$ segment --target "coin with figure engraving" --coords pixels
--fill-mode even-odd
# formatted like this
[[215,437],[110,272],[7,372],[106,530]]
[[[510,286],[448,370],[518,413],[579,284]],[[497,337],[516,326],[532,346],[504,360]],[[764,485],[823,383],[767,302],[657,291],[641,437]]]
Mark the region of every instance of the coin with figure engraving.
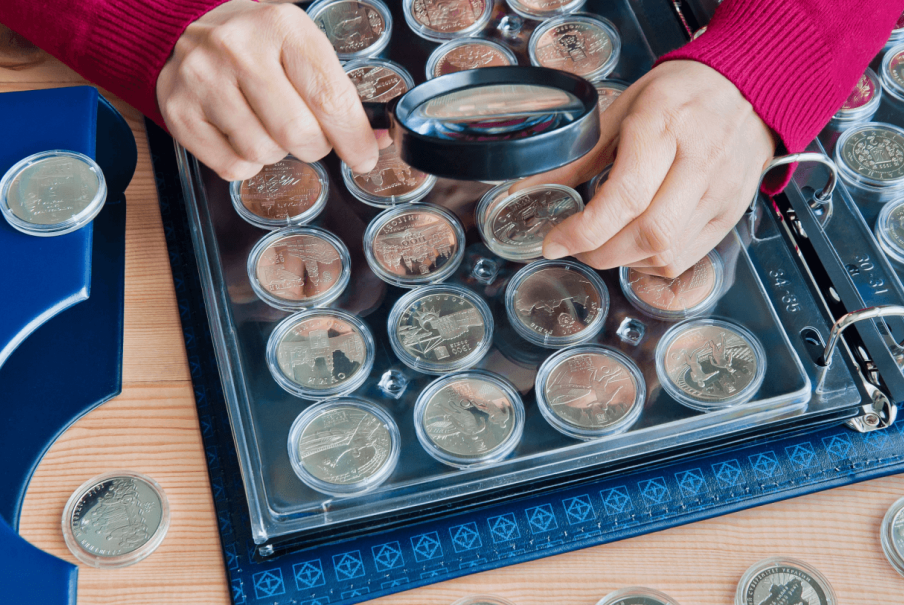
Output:
[[845,131],[839,138],[836,144],[836,155],[840,175],[848,182],[856,186],[865,186],[884,189],[898,189],[904,186],[904,129],[887,124],[868,123]]
[[559,347],[586,341],[594,336],[602,329],[609,306],[609,296],[605,284],[596,272],[582,264],[564,260],[544,260],[529,264],[513,276],[506,289],[506,309],[510,324],[521,336],[537,345],[549,347]]
[[512,385],[502,377],[488,372],[475,370],[448,375],[438,379],[429,385],[418,398],[414,411],[416,433],[424,449],[435,458],[452,466],[463,467],[500,460],[514,449],[521,437],[524,421],[524,409],[519,395]]
[[568,15],[546,21],[535,30],[529,41],[529,52],[532,65],[562,70],[589,79],[603,78],[615,68],[620,51],[620,39],[615,26],[605,19],[580,15]]
[[567,435],[582,439],[593,439],[625,431],[637,420],[642,410],[646,395],[645,383],[641,372],[632,360],[616,350],[600,346],[588,345],[569,348],[549,357],[538,370],[535,383],[538,407],[546,420],[555,428]]
[[408,287],[440,282],[450,276],[459,266],[464,255],[465,232],[458,218],[450,211],[442,207],[427,204],[405,205],[387,210],[374,219],[368,227],[364,236],[366,260],[376,275],[391,284]]
[[389,414],[375,404],[357,398],[341,398],[326,401],[308,408],[297,417],[290,429],[288,444],[290,460],[297,476],[305,483],[314,489],[328,494],[344,496],[360,494],[373,489],[390,476],[398,461],[400,442],[398,429]]
[[168,529],[170,516],[167,499],[160,485],[150,477],[129,471],[118,471],[93,478],[78,488],[69,499],[64,510],[62,524],[64,539],[71,552],[81,561],[95,567],[111,568],[131,565],[150,555],[161,543]]
[[874,230],[878,241],[885,253],[894,261],[904,264],[904,198],[899,198],[884,205],[876,221]]
[[325,171],[319,163],[305,163],[290,155],[275,164],[264,166],[258,174],[247,180],[230,182],[230,194],[233,205],[240,216],[252,224],[267,229],[304,224],[316,218],[325,207],[329,191],[329,182]]
[[707,410],[727,407],[747,401],[758,391],[765,375],[766,358],[762,346],[753,334],[738,324],[720,320],[706,319],[686,320],[674,326],[664,334],[656,348],[656,367],[659,381],[668,393],[681,403],[694,409]]
[[608,595],[599,601],[596,605],[678,605],[677,601],[665,594],[659,591],[642,587],[631,587],[618,590]]
[[325,305],[337,298],[348,284],[350,273],[349,254],[344,244],[334,235],[323,229],[309,227],[291,227],[275,231],[259,241],[249,254],[248,267],[249,280],[254,291],[260,298],[272,306],[285,310],[297,310],[308,307]]
[[904,576],[904,497],[894,503],[888,510],[883,519],[880,531],[880,540],[885,555],[889,562],[897,572]]
[[635,308],[649,315],[663,320],[674,321],[703,313],[717,301],[720,294],[723,275],[723,266],[720,257],[716,251],[711,252],[676,278],[668,278],[645,274],[630,268],[620,268],[620,282],[623,293]]
[[359,97],[362,102],[385,103],[392,99],[402,95],[415,85],[413,80],[408,72],[402,66],[392,62],[378,59],[359,59],[347,63],[343,66],[348,76],[355,86]]
[[326,36],[341,60],[347,60],[379,54],[387,46],[391,34],[392,20],[388,8],[379,0],[322,0],[313,4],[307,9],[307,13]]
[[587,0],[507,0],[508,5],[513,11],[521,16],[529,19],[544,20],[574,11],[581,7]]
[[101,169],[93,159],[81,153],[57,150],[31,155],[13,165],[0,180],[0,211],[11,226],[26,234],[41,236],[56,236],[71,232],[89,223],[104,205],[107,193],[106,183]]
[[425,39],[436,41],[471,35],[484,27],[492,16],[493,0],[404,0],[404,11],[406,20],[413,31]]
[[517,59],[512,51],[498,43],[487,40],[468,38],[447,42],[436,49],[429,57],[426,68],[426,74],[428,79],[457,72],[486,67],[505,66],[517,65]]
[[598,109],[601,116],[623,92],[627,89],[627,84],[612,80],[601,80],[593,83],[598,93]]
[[837,605],[837,601],[833,590],[827,579],[817,570],[804,562],[792,559],[776,557],[761,561],[747,570],[740,580],[736,594],[736,605]]
[[368,173],[356,173],[343,161],[341,168],[343,179],[349,191],[359,200],[369,205],[386,208],[405,203],[413,203],[425,197],[432,189],[436,182],[436,178],[412,167],[402,161],[397,148],[394,143],[379,151],[379,158],[376,167]]

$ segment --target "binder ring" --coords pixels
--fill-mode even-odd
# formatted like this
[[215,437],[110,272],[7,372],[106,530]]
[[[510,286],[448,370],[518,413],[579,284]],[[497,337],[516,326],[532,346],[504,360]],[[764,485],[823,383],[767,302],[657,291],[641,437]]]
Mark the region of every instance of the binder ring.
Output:
[[834,191],[837,183],[837,168],[834,162],[822,153],[812,152],[804,152],[780,156],[772,159],[766,166],[761,174],[755,194],[750,206],[752,212],[763,181],[768,173],[774,168],[785,165],[794,163],[811,162],[823,164],[829,169],[830,173],[829,179],[823,189],[814,195],[814,202],[818,205],[830,203]]
[[852,325],[860,321],[891,316],[904,316],[904,306],[898,305],[881,305],[870,307],[848,313],[844,315],[836,321],[831,330],[829,340],[823,354],[817,362],[819,366],[828,366],[832,355],[837,345],[843,330]]

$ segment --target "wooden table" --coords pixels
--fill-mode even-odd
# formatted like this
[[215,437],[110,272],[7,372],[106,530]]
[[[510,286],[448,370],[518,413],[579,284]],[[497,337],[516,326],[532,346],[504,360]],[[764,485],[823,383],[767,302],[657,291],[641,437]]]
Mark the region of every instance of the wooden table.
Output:
[[[230,603],[210,489],[142,117],[137,111],[104,91],[128,120],[138,143],[138,169],[127,193],[125,345],[122,394],[79,420],[52,447],[39,466],[26,495],[21,521],[21,535],[42,549],[75,563],[63,541],[59,523],[66,499],[84,480],[106,471],[125,468],[149,474],[162,484],[172,505],[172,525],[159,551],[138,565],[113,571],[81,567],[78,586],[79,605],[111,604],[150,605],[209,605]],[[628,585],[648,585],[667,592],[685,605],[732,605],[737,580],[748,566],[764,557],[780,554],[804,559],[819,568],[833,583],[842,605],[904,604],[904,580],[890,567],[882,553],[877,529],[888,506],[904,493],[904,475],[815,494],[629,540],[482,573],[380,599],[374,603],[408,605],[446,605],[469,593],[496,593],[520,605],[592,605],[611,590]],[[0,27],[0,92],[82,84],[77,74]]]

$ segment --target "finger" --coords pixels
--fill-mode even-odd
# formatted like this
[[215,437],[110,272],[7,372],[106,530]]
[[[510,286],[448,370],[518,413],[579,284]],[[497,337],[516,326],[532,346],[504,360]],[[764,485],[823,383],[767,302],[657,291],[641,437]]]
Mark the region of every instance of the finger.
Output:
[[679,276],[689,269],[716,247],[725,237],[731,228],[726,228],[726,221],[719,219],[713,219],[698,232],[690,245],[677,254],[673,263],[666,266],[643,266],[639,264],[632,268],[641,273],[672,279]]
[[278,162],[286,156],[287,151],[274,141],[253,111],[237,86],[230,84],[220,88],[215,97],[202,100],[201,106],[209,122],[225,135],[231,146],[238,156],[251,163],[265,165]]
[[225,135],[202,116],[198,115],[180,119],[174,116],[170,125],[172,134],[177,140],[189,142],[185,146],[198,160],[213,170],[223,179],[229,181],[236,181],[250,178],[258,173],[264,165],[246,161],[235,152]]
[[393,141],[389,134],[389,130],[374,130],[374,134],[376,138],[378,144],[378,148],[381,150],[386,148],[393,144]]

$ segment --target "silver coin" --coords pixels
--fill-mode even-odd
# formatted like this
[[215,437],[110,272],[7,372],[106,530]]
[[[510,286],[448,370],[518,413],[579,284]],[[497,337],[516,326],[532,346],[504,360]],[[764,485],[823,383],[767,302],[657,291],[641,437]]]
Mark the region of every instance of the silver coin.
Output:
[[602,27],[585,21],[574,21],[555,26],[541,34],[536,44],[536,58],[540,66],[557,69],[582,76],[594,73],[602,69],[612,54],[613,46],[610,36]]
[[412,0],[411,11],[415,21],[423,27],[438,32],[450,34],[468,30],[476,25],[486,10],[487,0]]
[[304,470],[314,477],[324,482],[339,485],[349,485],[365,481],[382,470],[389,460],[392,449],[392,437],[388,428],[380,418],[357,406],[339,405],[324,410],[308,421],[302,430],[298,442],[298,457]]
[[564,421],[578,427],[590,429],[602,429],[618,423],[631,413],[637,402],[637,389],[632,372],[626,365],[614,357],[600,352],[573,355],[564,359],[551,370],[544,388],[545,399],[554,413]]
[[887,75],[899,88],[904,89],[904,51],[902,51],[897,53],[888,59]]
[[382,64],[378,65],[366,65],[349,70],[347,74],[355,86],[360,100],[364,102],[377,102],[384,103],[403,94],[408,91],[408,85],[404,77],[389,66]]
[[386,28],[385,20],[378,10],[369,4],[355,0],[345,0],[327,6],[314,17],[314,21],[327,37],[337,53],[350,54],[361,52],[377,43]]
[[889,241],[898,246],[904,253],[904,204],[900,204],[889,213],[884,230],[885,234]]
[[416,299],[404,310],[395,328],[402,349],[415,358],[424,362],[452,365],[470,355],[483,344],[487,332],[486,326],[479,310],[471,302],[455,293],[445,293],[428,294]]
[[853,171],[862,176],[879,181],[894,181],[904,177],[904,135],[894,130],[877,127],[870,127],[857,130],[849,136],[841,148],[842,159]]
[[625,86],[604,81],[594,84],[598,94],[598,110],[601,116],[625,90]]
[[488,217],[489,231],[494,239],[503,245],[528,250],[541,248],[543,239],[555,226],[582,209],[579,199],[565,188],[548,186],[539,186],[523,190],[499,202]]
[[373,255],[375,260],[386,273],[405,279],[416,278],[429,281],[432,276],[441,272],[453,258],[457,258],[461,244],[451,221],[442,214],[423,207],[413,206],[408,210],[401,212],[388,221],[375,232],[373,242]]
[[785,564],[764,569],[751,578],[744,589],[744,603],[751,605],[834,605],[834,600],[829,596],[830,592],[821,581],[807,571],[799,567]]
[[891,533],[893,545],[900,557],[904,557],[904,507],[902,510],[897,513],[892,522],[892,528]]
[[37,225],[55,225],[73,218],[85,210],[98,194],[101,183],[97,175],[88,164],[75,158],[63,156],[50,156],[33,162],[16,175],[10,183],[7,198],[8,205],[12,213],[21,220]]
[[307,318],[297,323],[282,337],[277,346],[277,363],[285,376],[302,387],[313,390],[334,388],[355,378],[361,370],[367,355],[367,349],[364,337],[354,325],[328,313]]
[[107,478],[93,485],[80,494],[66,522],[77,546],[92,557],[104,559],[112,559],[135,552],[150,542],[161,527],[164,514],[164,507],[156,488],[140,478],[129,476]]
[[493,382],[476,377],[468,377],[448,383],[435,393],[426,404],[423,414],[423,424],[427,436],[438,448],[456,457],[480,459],[489,456],[505,444],[514,431],[516,420],[514,405],[507,394]]
[[600,312],[603,300],[600,292],[590,280],[579,272],[559,267],[544,267],[531,274],[518,284],[514,297],[515,315],[525,327],[536,333],[545,337],[567,337],[577,335],[596,322]]

